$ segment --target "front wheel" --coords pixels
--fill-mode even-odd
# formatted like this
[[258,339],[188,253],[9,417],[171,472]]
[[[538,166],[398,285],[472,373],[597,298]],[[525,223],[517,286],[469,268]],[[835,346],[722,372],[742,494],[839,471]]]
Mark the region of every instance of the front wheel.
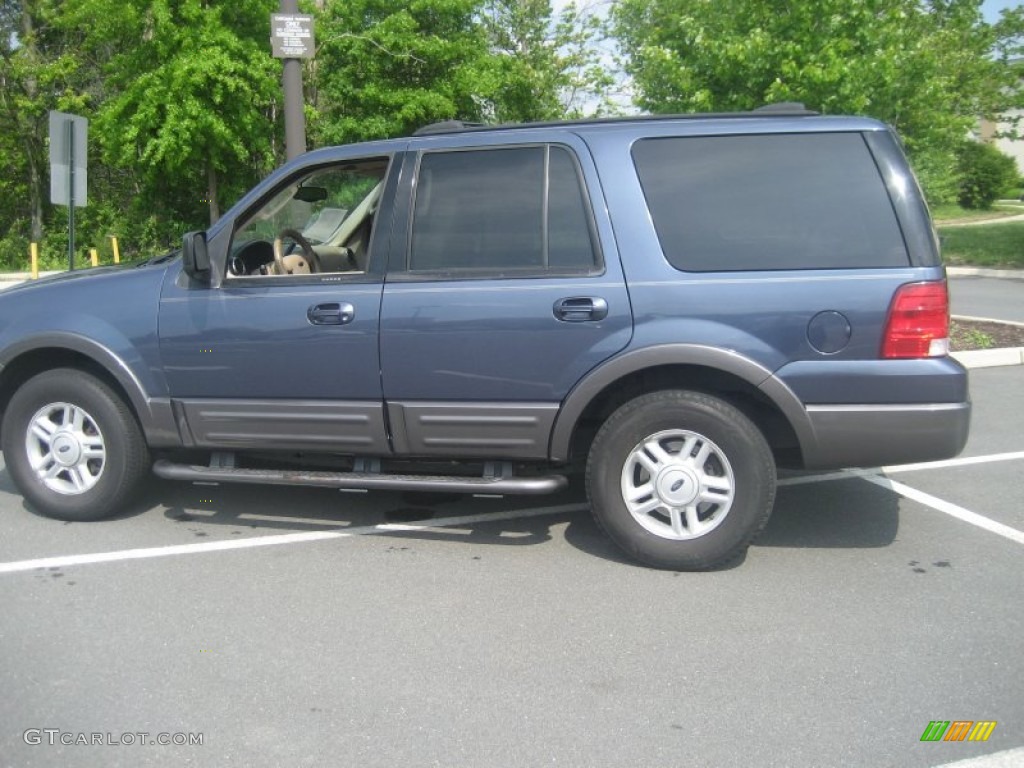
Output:
[[30,505],[42,514],[62,520],[86,521],[99,519],[118,513],[139,487],[149,467],[149,453],[135,418],[121,398],[106,383],[78,369],[55,369],[38,374],[24,383],[11,398],[4,416],[2,428],[2,448],[9,475]]
[[742,556],[769,518],[774,500],[776,478],[773,457],[763,434],[740,410],[718,398],[690,391],[675,390],[650,393],[630,401],[613,413],[600,429],[592,445],[587,464],[587,492],[596,521],[619,547],[640,563],[673,570],[706,570],[720,567]]

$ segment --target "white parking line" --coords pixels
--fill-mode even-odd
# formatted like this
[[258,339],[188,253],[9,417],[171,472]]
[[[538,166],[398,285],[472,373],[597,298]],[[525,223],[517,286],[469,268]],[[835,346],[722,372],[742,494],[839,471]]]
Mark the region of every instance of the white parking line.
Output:
[[906,485],[879,475],[870,475],[866,474],[861,477],[866,480],[936,510],[1018,543],[1024,544],[1024,532],[990,519],[952,503]]
[[1015,748],[982,756],[969,758],[952,762],[944,763],[934,768],[1018,768],[1024,764],[1024,748]]
[[979,456],[963,457],[940,461],[888,466],[876,469],[854,469],[782,478],[778,482],[778,486],[786,486],[860,478],[953,517],[1018,543],[1024,544],[1024,532],[1003,524],[927,493],[890,479],[882,475],[902,472],[959,467],[1015,460],[1024,460],[1024,450]]
[[[418,531],[464,525],[573,513],[589,509],[584,503],[532,509],[519,509],[487,514],[431,519],[402,524],[390,523],[339,530],[305,532],[126,550],[78,555],[58,556],[28,560],[0,563],[0,574],[20,572],[43,568],[66,567],[121,561],[309,542],[401,531]],[[779,487],[846,479],[861,478],[951,516],[1024,545],[1024,532],[990,519],[954,504],[882,476],[880,472],[892,473],[964,466],[1024,459],[1024,451],[1018,451],[922,463],[891,466],[878,469],[857,469],[782,478],[778,482]],[[291,518],[284,518],[285,522],[297,522]],[[320,521],[304,520],[307,524]]]
[[1015,460],[1024,460],[1024,450],[977,456],[961,457],[947,460],[886,466],[879,468],[841,470],[833,472],[785,477],[778,481],[779,486],[796,485],[877,475],[882,472],[889,474],[904,472],[960,467]]
[[888,466],[882,468],[886,473],[914,471],[945,468],[951,468],[1012,460],[1024,460],[1024,451],[1010,452],[977,456],[961,457],[947,460]]
[[540,508],[509,510],[503,512],[432,519],[407,523],[386,523],[337,531],[317,531],[216,541],[193,544],[145,548],[78,555],[59,556],[4,563],[0,563],[0,574],[20,572],[44,568],[68,567],[120,561],[202,553],[317,541],[404,531],[419,531],[465,525],[568,514],[588,509],[587,505],[574,504]]

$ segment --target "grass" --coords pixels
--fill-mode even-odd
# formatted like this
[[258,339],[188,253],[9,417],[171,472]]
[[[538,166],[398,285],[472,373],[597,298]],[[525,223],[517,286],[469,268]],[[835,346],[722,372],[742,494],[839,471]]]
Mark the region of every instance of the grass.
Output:
[[995,347],[995,339],[989,334],[976,328],[968,327],[963,323],[952,319],[950,330],[951,347],[954,351],[989,349]]
[[966,227],[952,227],[940,228],[944,261],[950,265],[966,265],[987,267],[1024,268],[1024,221],[987,225],[981,225]]
[[954,221],[960,222],[1002,218],[1008,216],[1024,214],[1024,203],[1005,202],[995,204],[992,209],[983,211],[967,209],[955,204],[947,204],[932,206],[930,210],[933,219],[939,226]]

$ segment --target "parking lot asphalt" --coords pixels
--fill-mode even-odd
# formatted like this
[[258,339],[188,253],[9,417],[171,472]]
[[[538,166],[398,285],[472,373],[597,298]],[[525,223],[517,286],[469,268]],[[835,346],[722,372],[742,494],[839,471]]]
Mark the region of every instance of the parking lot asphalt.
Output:
[[985,318],[1015,322],[1024,322],[1024,280],[975,276],[956,276],[949,279],[950,300],[952,313],[956,315]]
[[[578,490],[540,499],[450,499],[382,493],[357,495],[318,490],[175,485],[155,480],[137,508],[114,520],[92,524],[60,523],[31,514],[0,471],[0,766],[148,766],[152,765],[351,766],[933,766],[1024,747],[1024,622],[1021,605],[1024,540],[1024,366],[971,371],[975,415],[971,438],[962,458],[925,467],[899,467],[867,474],[787,475],[771,521],[742,564],[706,575],[655,571],[625,562],[595,529]],[[996,721],[987,742],[921,742],[923,730],[934,720]],[[200,734],[202,745],[151,744],[160,734]],[[94,737],[110,744],[60,744]]]

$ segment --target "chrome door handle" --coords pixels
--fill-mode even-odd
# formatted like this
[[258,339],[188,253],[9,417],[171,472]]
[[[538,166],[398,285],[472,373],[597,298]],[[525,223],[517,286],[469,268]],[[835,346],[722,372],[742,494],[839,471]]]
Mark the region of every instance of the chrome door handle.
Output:
[[608,316],[608,305],[605,299],[593,297],[568,297],[556,301],[553,307],[553,312],[556,319],[567,322],[576,322],[599,321]]
[[342,325],[350,323],[354,318],[354,307],[348,303],[331,302],[314,305],[307,310],[307,318],[312,325]]

